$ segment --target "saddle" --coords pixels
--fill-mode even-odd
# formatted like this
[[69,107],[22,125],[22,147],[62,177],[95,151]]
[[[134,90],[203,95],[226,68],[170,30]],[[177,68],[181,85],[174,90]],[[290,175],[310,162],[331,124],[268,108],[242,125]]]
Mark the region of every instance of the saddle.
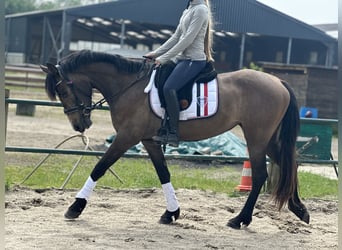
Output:
[[[194,84],[198,82],[198,83],[209,82],[216,78],[217,74],[212,61],[207,61],[206,65],[202,71],[193,79],[188,82],[184,87],[177,92],[179,102],[181,111],[187,109],[191,103],[193,98],[192,93],[192,89]],[[161,107],[165,108],[165,101],[163,93],[163,88],[166,81],[169,76],[175,67],[176,65],[172,60],[166,63],[159,66],[156,70],[155,79],[154,78],[155,85],[158,90],[158,95],[161,103]]]

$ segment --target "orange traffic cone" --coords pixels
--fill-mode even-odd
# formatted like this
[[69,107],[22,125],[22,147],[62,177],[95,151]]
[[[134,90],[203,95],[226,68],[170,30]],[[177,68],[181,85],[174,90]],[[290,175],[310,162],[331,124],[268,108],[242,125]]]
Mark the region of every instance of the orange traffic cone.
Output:
[[242,172],[241,181],[240,180],[240,185],[238,185],[235,189],[242,192],[243,191],[251,191],[252,187],[252,182],[251,169],[251,165],[250,161],[244,161]]

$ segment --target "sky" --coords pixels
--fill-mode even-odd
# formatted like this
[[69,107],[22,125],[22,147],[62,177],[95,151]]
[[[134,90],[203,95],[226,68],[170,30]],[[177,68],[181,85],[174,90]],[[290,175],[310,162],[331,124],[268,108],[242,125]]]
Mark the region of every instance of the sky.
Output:
[[309,24],[336,23],[338,22],[338,0],[257,0],[260,2],[295,18],[305,22]]
[[[299,20],[311,25],[320,24],[338,23],[338,0],[256,0],[275,9]],[[336,38],[338,37],[338,31],[329,31],[328,34]]]

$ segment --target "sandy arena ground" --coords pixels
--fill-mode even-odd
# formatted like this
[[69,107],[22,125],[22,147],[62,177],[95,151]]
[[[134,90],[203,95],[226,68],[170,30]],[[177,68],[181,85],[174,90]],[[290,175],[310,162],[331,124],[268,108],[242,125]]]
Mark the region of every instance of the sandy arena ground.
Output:
[[[176,190],[181,207],[181,218],[172,225],[159,225],[158,220],[165,208],[164,197],[160,188],[135,190],[118,190],[96,189],[86,209],[79,219],[73,221],[65,220],[63,214],[74,199],[77,190],[34,190],[18,187],[6,193],[5,225],[6,235],[6,250],[41,249],[144,249],[281,249],[337,249],[337,234],[338,204],[337,200],[308,199],[304,201],[311,215],[311,223],[308,225],[300,221],[286,209],[278,212],[267,195],[261,195],[254,211],[253,221],[249,227],[237,231],[226,226],[227,221],[240,211],[247,197],[232,198],[226,195],[196,190]],[[75,133],[65,117],[61,116],[61,110],[57,108],[37,107],[35,117],[15,116],[15,106],[10,104],[6,145],[11,146],[53,147],[62,140]],[[87,132],[92,144],[100,144],[113,130],[108,114],[104,111],[96,111],[93,115],[94,127]],[[329,166],[306,166],[300,166],[300,170],[314,171],[335,178],[333,168]],[[334,139],[333,146],[334,157],[337,158],[337,143]],[[19,161],[7,153],[6,162]]]

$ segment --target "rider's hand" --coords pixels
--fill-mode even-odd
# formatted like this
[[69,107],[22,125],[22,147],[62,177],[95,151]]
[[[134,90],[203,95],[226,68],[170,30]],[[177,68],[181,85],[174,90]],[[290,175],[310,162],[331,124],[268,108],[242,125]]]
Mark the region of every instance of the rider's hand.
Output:
[[142,57],[146,58],[146,59],[151,61],[154,60],[155,56],[156,55],[152,52],[150,52],[146,54]]
[[155,59],[154,64],[157,66],[161,65],[160,61],[156,60]]

